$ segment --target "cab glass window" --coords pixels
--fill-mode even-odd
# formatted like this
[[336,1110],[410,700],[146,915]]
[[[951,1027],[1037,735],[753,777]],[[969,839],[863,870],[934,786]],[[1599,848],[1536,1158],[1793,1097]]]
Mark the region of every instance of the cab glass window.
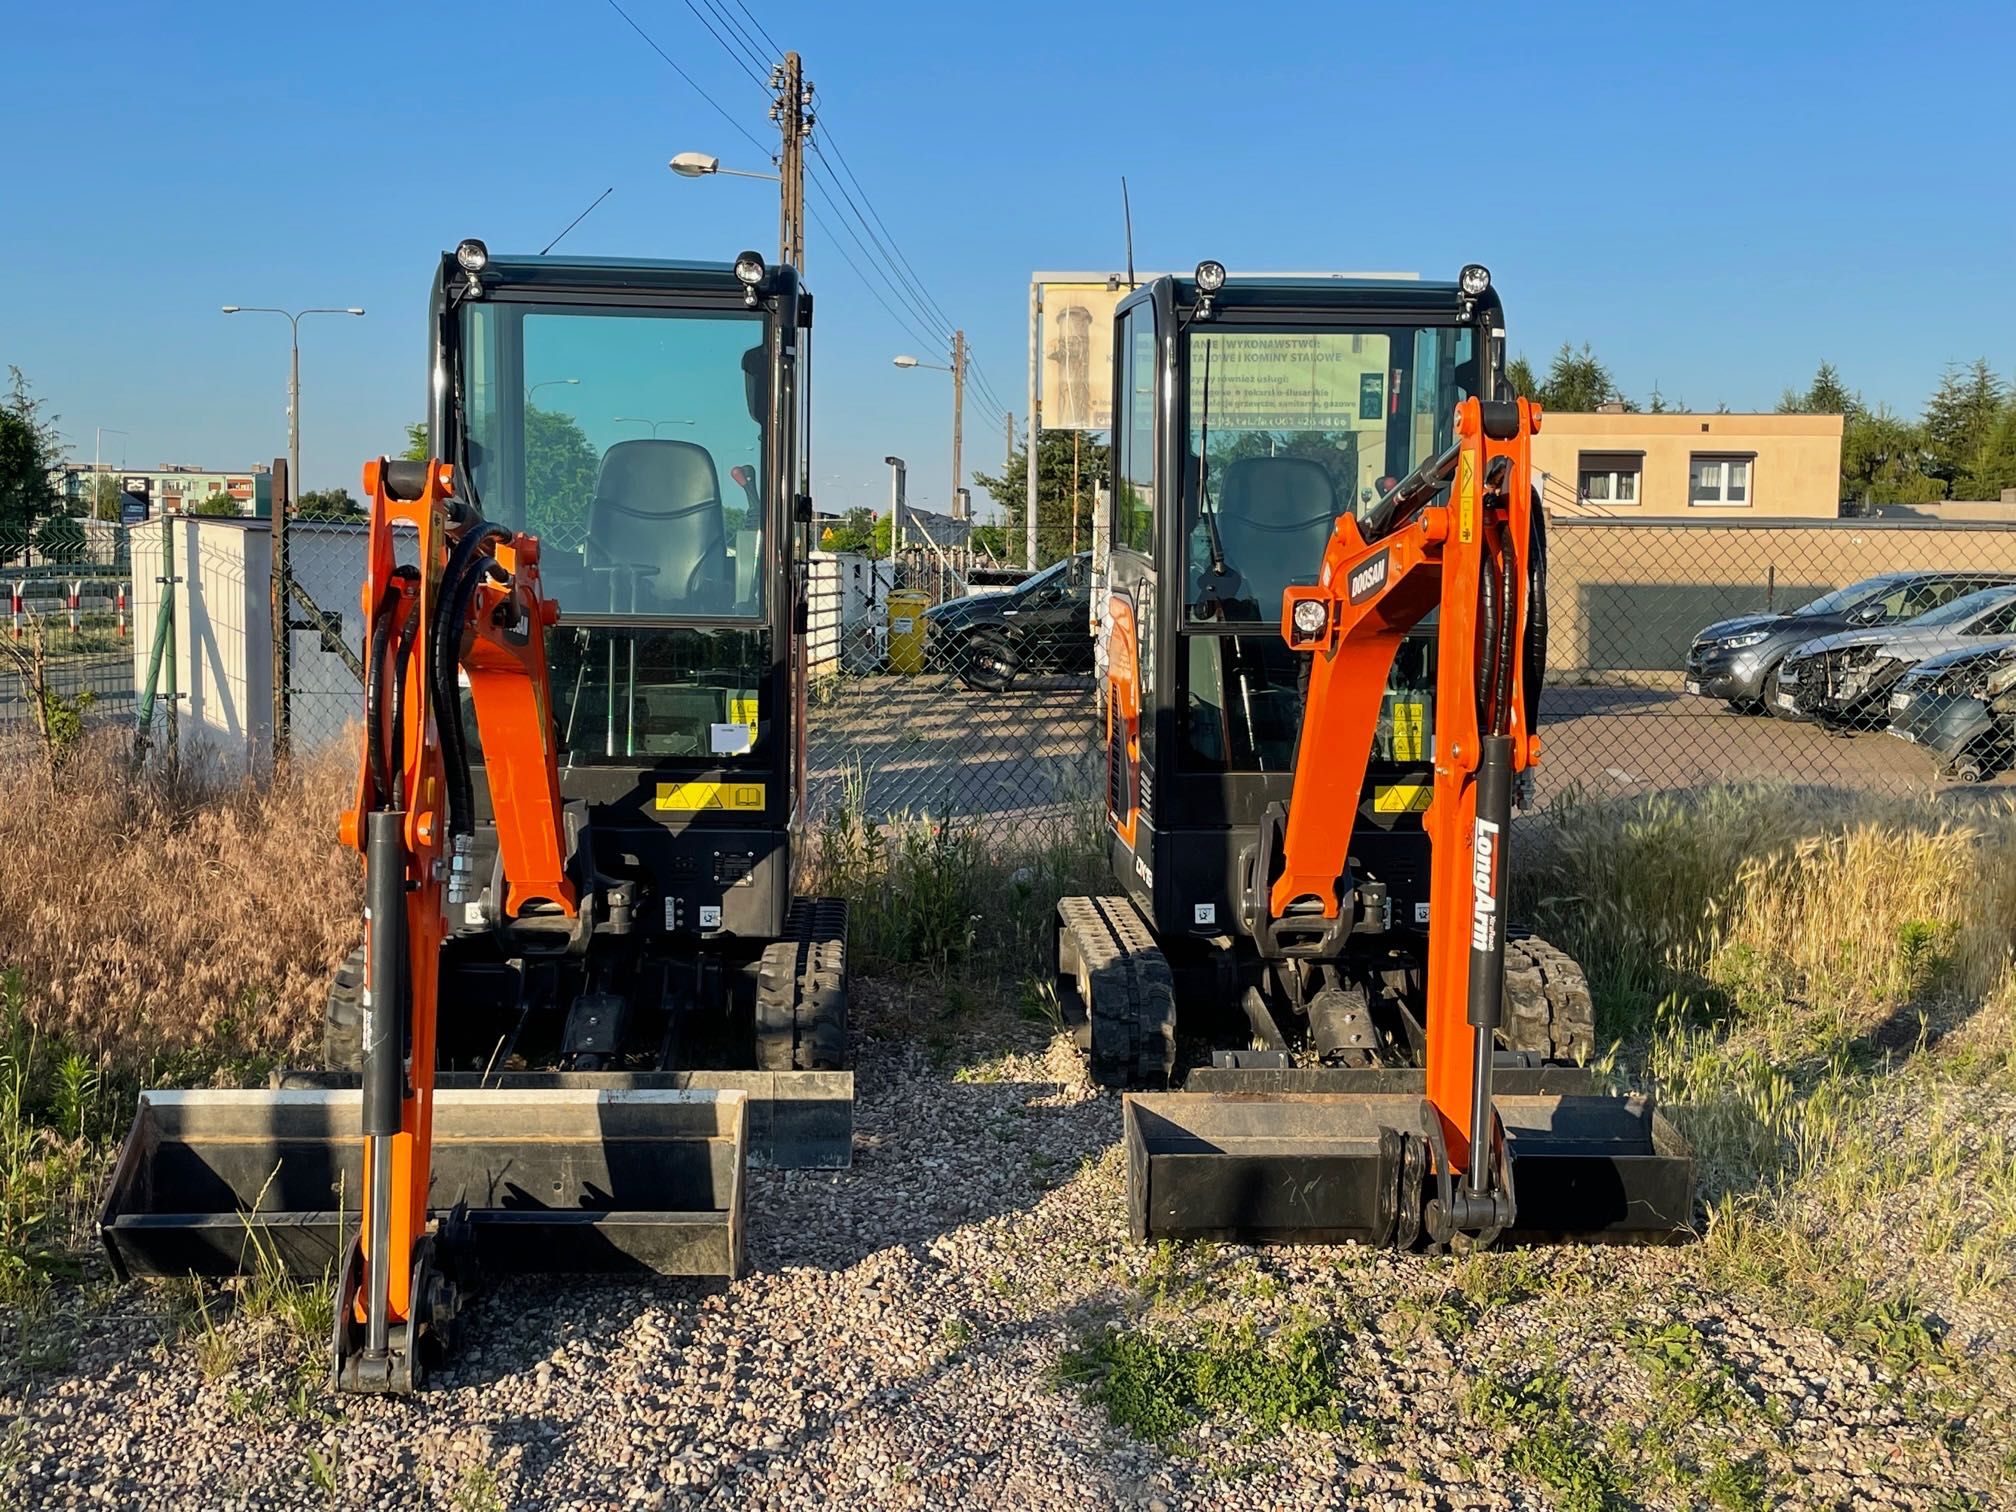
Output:
[[760,313],[665,309],[583,310],[492,301],[465,306],[462,319],[471,468],[485,518],[541,537],[543,578],[564,612],[578,615],[760,617],[764,596],[762,482],[770,383],[766,321]]
[[1113,546],[1145,553],[1151,551],[1154,513],[1154,429],[1156,350],[1152,307],[1137,307],[1124,320],[1118,346],[1120,364],[1121,412],[1117,426],[1119,445],[1119,487],[1114,500],[1111,539]]

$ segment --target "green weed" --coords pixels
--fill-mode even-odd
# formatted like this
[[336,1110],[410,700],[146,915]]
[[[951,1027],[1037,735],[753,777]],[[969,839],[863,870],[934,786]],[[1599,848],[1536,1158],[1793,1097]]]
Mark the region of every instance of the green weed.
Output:
[[1107,1411],[1110,1422],[1145,1441],[1167,1444],[1202,1420],[1226,1417],[1244,1423],[1255,1436],[1271,1436],[1290,1424],[1334,1431],[1343,1424],[1330,1342],[1313,1322],[1299,1320],[1262,1341],[1250,1319],[1215,1325],[1197,1336],[1181,1337],[1143,1329],[1101,1330],[1087,1336],[1061,1360],[1053,1384],[1078,1388]]

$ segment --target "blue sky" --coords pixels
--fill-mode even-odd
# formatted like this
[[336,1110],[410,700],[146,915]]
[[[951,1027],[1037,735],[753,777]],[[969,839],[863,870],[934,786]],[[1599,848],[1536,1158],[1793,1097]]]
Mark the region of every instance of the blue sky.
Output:
[[[805,56],[824,124],[939,306],[966,329],[993,390],[1022,417],[1029,271],[1120,263],[1119,174],[1130,177],[1140,267],[1187,267],[1210,255],[1236,269],[1411,268],[1444,276],[1469,259],[1494,268],[1516,348],[1539,361],[1563,340],[1591,342],[1633,395],[1763,408],[1827,357],[1870,399],[1915,411],[1946,362],[1987,354],[2004,372],[2016,363],[2001,276],[2016,235],[2006,74],[2016,29],[2006,5],[1497,6],[947,5],[748,0],[764,29]],[[270,317],[222,317],[220,304],[365,305],[368,317],[304,322],[304,474],[308,487],[346,485],[422,411],[425,297],[436,252],[471,234],[500,250],[537,250],[604,187],[616,190],[562,245],[581,254],[714,257],[775,246],[775,193],[755,180],[674,178],[663,164],[678,149],[709,150],[731,166],[765,168],[759,152],[598,0],[298,5],[81,3],[8,7],[0,130],[12,148],[0,186],[0,360],[25,368],[82,457],[102,424],[108,457],[235,467],[285,451],[285,325]],[[949,488],[949,379],[888,360],[921,345],[874,301],[834,245],[862,260],[815,192],[807,264],[818,305],[815,476],[823,508],[882,502],[888,452],[909,457],[912,501],[942,509]],[[620,2],[756,139],[772,141],[763,95],[680,0]],[[967,413],[968,466],[1002,452],[1000,421],[976,398]]]

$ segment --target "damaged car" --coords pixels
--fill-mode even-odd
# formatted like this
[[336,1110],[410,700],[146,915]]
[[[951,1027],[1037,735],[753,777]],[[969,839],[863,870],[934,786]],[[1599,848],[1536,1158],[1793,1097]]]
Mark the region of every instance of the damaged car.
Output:
[[1889,691],[1916,665],[1949,652],[1987,648],[2016,640],[2016,583],[1965,594],[1899,625],[1839,631],[1801,644],[1779,664],[1771,711],[1783,718],[1814,721],[1835,728],[1875,728],[1886,722]]
[[1925,748],[1941,775],[1965,782],[1980,782],[2009,768],[2016,757],[2016,644],[1959,650],[1927,660],[1900,679],[1887,700],[1890,733]]

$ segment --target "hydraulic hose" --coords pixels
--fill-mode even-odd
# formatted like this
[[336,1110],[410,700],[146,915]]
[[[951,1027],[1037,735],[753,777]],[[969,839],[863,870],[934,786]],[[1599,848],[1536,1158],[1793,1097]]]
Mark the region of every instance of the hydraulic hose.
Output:
[[435,721],[445,766],[449,805],[449,836],[473,834],[474,794],[462,727],[458,688],[461,628],[480,577],[478,558],[489,541],[509,538],[510,532],[501,526],[484,523],[469,529],[455,545],[442,580],[441,601],[429,633],[429,659],[434,681]]
[[1540,697],[1544,681],[1548,646],[1547,583],[1547,532],[1545,512],[1536,489],[1530,519],[1527,621],[1524,674],[1526,729],[1529,734],[1537,732]]
[[391,791],[387,745],[388,737],[385,715],[385,676],[393,629],[394,591],[388,587],[373,614],[365,677],[367,767],[372,808],[390,806],[394,797]]

